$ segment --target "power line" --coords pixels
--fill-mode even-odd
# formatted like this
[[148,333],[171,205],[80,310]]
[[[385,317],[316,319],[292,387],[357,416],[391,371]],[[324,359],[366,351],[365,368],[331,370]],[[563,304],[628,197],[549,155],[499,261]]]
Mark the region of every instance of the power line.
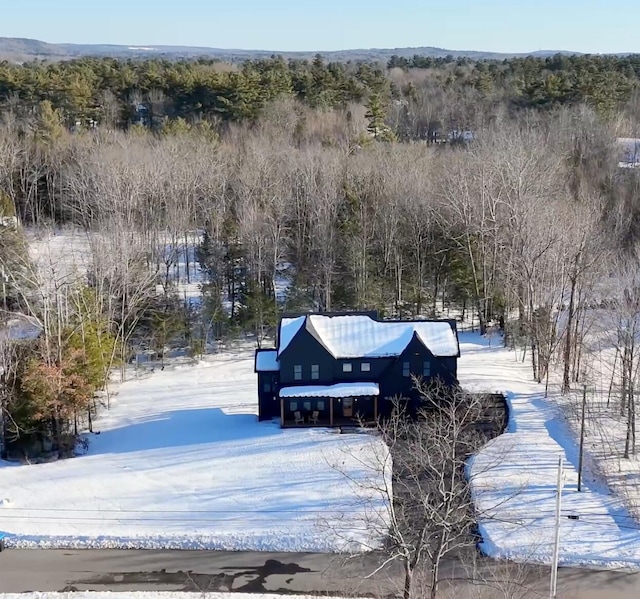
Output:
[[333,506],[321,509],[317,508],[310,509],[306,508],[297,508],[285,509],[281,508],[267,509],[226,509],[198,510],[149,510],[127,509],[72,508],[46,508],[6,507],[0,508],[0,519],[3,512],[14,511],[41,512],[79,512],[84,513],[88,512],[109,513],[124,513],[161,514],[165,513],[174,514],[195,514],[199,513],[208,514],[241,513],[254,514],[287,513],[311,513],[324,514],[331,511],[343,511],[357,509],[362,505],[345,505],[343,506]]

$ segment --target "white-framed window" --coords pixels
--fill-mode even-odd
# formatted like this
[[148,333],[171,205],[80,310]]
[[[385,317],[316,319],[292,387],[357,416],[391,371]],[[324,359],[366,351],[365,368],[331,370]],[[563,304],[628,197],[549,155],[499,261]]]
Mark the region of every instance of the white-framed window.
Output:
[[410,362],[406,361],[404,362],[403,363],[403,372],[402,370],[403,377],[410,377]]
[[343,372],[352,372],[352,363],[343,363],[342,368]]
[[319,375],[319,365],[317,364],[312,364],[311,367],[311,379],[313,380],[317,380],[320,378]]
[[360,364],[360,368],[361,372],[370,372],[371,368],[371,364],[368,362],[364,362]]
[[424,361],[423,364],[423,376],[426,377],[430,377],[431,375],[431,362],[429,361]]
[[294,365],[294,380],[302,380],[302,365]]

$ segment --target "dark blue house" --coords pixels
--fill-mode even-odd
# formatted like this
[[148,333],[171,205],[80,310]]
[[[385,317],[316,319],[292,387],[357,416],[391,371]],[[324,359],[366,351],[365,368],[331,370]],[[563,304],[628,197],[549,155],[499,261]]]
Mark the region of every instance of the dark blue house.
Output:
[[414,385],[415,375],[426,381],[437,379],[448,386],[457,386],[457,359],[460,354],[455,320],[390,321],[377,319],[375,313],[354,313],[350,314],[309,314],[282,318],[279,324],[276,348],[256,350],[255,367],[258,377],[259,420],[279,418],[282,426],[336,426],[353,423],[358,420],[371,421],[390,412],[393,399],[406,400],[412,409],[416,409],[421,399]]

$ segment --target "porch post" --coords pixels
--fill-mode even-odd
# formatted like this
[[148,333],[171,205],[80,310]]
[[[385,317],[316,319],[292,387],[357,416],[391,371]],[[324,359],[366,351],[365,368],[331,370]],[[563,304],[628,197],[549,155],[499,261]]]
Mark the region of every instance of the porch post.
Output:
[[334,415],[334,398],[332,397],[328,399],[330,399],[330,427],[334,426],[333,425]]
[[281,428],[284,427],[285,422],[284,417],[284,399],[282,398],[280,399],[281,417]]
[[376,395],[374,395],[374,420],[378,421],[377,420],[378,416],[378,396]]

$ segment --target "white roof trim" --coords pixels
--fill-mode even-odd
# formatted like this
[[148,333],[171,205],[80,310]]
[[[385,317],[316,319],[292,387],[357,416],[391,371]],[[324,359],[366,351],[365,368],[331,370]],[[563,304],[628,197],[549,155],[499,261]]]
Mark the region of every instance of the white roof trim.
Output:
[[323,386],[318,385],[314,386],[309,386],[285,387],[280,389],[279,394],[279,398],[314,397],[321,398],[326,397],[341,398],[357,396],[375,396],[379,395],[379,384],[368,382],[351,382],[349,383],[339,383],[331,385]]

